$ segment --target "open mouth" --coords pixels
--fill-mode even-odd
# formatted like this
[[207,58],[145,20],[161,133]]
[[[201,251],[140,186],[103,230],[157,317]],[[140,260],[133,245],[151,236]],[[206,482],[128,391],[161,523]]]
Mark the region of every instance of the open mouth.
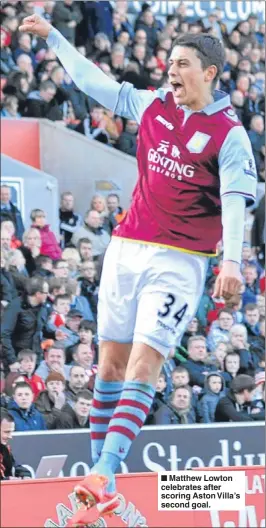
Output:
[[174,93],[178,93],[183,87],[183,84],[178,82],[173,82],[175,83],[171,83],[172,87]]

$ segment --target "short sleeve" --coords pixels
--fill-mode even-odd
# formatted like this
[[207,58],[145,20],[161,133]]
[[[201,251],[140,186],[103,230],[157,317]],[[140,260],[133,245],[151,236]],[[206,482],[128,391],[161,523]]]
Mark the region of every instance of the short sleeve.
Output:
[[228,134],[224,142],[220,151],[218,161],[219,165],[220,185],[220,192],[221,196],[229,194],[238,194],[244,196],[248,205],[252,204],[256,199],[257,175],[255,162],[250,141],[244,127],[241,126],[232,128]]

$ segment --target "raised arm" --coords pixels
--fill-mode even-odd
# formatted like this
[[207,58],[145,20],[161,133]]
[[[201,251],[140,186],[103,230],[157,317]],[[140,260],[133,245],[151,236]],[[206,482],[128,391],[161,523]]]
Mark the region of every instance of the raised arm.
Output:
[[130,83],[123,83],[122,85],[111,79],[99,68],[92,62],[84,57],[54,28],[44,19],[38,15],[33,15],[24,19],[22,24],[19,29],[20,31],[34,34],[45,39],[49,47],[53,49],[63,66],[78,88],[104,106],[117,114],[127,118],[136,120],[139,124],[144,111],[153,101],[158,96],[158,92],[142,91],[138,91]]

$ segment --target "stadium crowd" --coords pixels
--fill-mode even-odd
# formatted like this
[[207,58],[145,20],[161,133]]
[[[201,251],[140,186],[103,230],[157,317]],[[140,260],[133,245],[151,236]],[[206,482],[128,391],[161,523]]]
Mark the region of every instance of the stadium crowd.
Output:
[[[1,185],[1,406],[13,417],[16,431],[76,428],[88,427],[94,380],[97,369],[97,299],[103,259],[113,228],[122,221],[126,213],[116,194],[94,196],[84,216],[76,211],[74,189],[62,193],[58,221],[60,239],[50,230],[44,209],[33,209],[30,215],[31,227],[25,231],[20,211],[12,201],[10,187]],[[243,284],[242,293],[226,302],[212,297],[214,283],[222,258],[222,242],[217,247],[217,257],[210,259],[207,281],[197,314],[189,325],[180,345],[173,349],[158,381],[156,395],[146,423],[154,425],[264,420],[265,406],[265,271],[264,196],[253,212],[252,237],[243,244],[242,263]],[[252,144],[260,183],[265,180],[264,117],[265,113],[264,78],[265,73],[264,24],[259,24],[256,15],[251,14],[248,19],[238,22],[230,33],[221,18],[221,11],[215,8],[205,20],[189,19],[186,14],[186,3],[180,3],[176,13],[168,17],[164,25],[155,18],[148,4],[143,4],[142,10],[133,23],[127,12],[127,2],[118,0],[114,10],[107,1],[82,2],[67,0],[45,2],[42,13],[82,54],[95,62],[111,78],[132,83],[136,88],[153,90],[167,85],[167,61],[174,37],[183,32],[208,32],[223,39],[226,51],[226,63],[219,88],[230,93],[235,111],[247,130]],[[35,10],[34,2],[13,1],[1,4],[1,116],[8,118],[34,117],[50,119],[131,155],[136,156],[138,127],[135,121],[118,118],[79,91],[58,62],[54,53],[42,40],[17,32],[21,19]]]

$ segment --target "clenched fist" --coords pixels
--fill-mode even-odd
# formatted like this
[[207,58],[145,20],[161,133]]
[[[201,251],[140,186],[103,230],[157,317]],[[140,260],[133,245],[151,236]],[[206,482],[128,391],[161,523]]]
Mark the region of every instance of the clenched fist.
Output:
[[49,33],[52,28],[52,25],[48,23],[45,19],[38,15],[35,14],[28,17],[24,18],[22,24],[19,28],[19,31],[22,32],[30,33],[38,36],[44,39],[47,39]]
[[224,261],[220,272],[217,278],[214,289],[213,298],[218,298],[222,297],[226,300],[230,300],[231,297],[239,293],[243,282],[239,264],[235,262],[231,261]]

